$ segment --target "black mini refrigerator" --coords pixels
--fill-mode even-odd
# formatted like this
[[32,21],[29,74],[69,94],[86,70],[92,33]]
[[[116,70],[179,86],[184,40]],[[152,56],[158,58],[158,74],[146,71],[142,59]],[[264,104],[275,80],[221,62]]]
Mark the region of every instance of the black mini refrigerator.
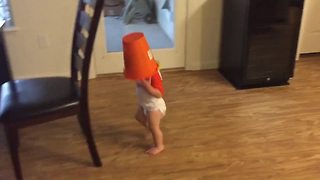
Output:
[[297,47],[304,0],[224,0],[222,37],[221,58],[219,70],[223,76],[231,82],[238,89],[269,86],[288,84],[288,80],[293,77]]

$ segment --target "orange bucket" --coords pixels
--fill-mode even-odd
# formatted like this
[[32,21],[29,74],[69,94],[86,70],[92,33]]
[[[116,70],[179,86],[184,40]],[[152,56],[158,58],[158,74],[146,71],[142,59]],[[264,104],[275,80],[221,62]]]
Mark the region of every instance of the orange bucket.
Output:
[[144,79],[150,77],[157,71],[158,65],[154,59],[146,39],[143,33],[139,32],[134,32],[136,33],[131,33],[123,37],[122,42],[123,42],[123,46],[124,66],[125,66],[124,70],[124,74],[125,78],[133,80],[139,80]]

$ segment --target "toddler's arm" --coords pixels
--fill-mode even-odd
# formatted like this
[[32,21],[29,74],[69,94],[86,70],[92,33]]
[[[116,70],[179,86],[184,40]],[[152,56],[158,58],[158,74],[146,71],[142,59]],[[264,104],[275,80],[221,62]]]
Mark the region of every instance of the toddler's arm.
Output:
[[152,87],[152,84],[151,86],[150,81],[146,80],[139,80],[138,82],[137,80],[137,85],[141,86],[151,95],[157,98],[161,98],[162,96],[161,92],[156,88]]

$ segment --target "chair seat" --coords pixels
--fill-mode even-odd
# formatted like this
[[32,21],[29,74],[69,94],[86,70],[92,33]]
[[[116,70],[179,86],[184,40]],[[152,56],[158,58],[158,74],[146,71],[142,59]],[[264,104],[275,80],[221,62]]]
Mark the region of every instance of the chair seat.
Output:
[[1,86],[0,107],[0,122],[13,121],[20,121],[26,119],[44,115],[54,112],[60,109],[64,109],[68,107],[79,106],[79,91],[77,86],[72,82],[71,78],[65,77],[48,77],[46,78],[38,78],[22,80],[18,80],[11,82],[6,83]]

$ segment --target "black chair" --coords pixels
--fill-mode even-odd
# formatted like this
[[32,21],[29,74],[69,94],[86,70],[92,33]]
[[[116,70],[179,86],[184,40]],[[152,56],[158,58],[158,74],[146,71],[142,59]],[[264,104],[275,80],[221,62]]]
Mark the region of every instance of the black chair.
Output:
[[[12,77],[10,68],[8,60],[7,55],[6,49],[5,42],[3,34],[3,30],[5,25],[5,21],[0,21],[0,86],[4,83],[8,81],[12,80]],[[1,94],[1,90],[0,88],[0,92]]]
[[4,127],[5,132],[14,168],[16,179],[20,180],[23,179],[18,152],[19,141],[18,130],[29,126],[38,124],[73,115],[77,115],[79,123],[87,141],[89,149],[94,165],[98,167],[102,165],[99,155],[96,148],[93,136],[91,131],[90,118],[88,107],[88,78],[90,62],[95,37],[103,5],[103,0],[79,0],[79,4],[77,13],[72,45],[71,58],[71,77],[54,77],[36,78],[30,79],[9,81],[1,85],[0,108],[0,122]]

